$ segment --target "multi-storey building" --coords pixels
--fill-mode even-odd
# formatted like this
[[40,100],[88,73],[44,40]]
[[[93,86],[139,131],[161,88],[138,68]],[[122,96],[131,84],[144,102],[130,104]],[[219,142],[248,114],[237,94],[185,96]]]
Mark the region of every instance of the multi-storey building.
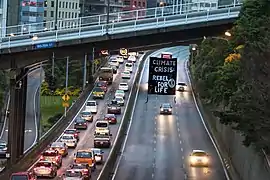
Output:
[[0,19],[1,23],[0,24],[1,32],[0,32],[2,37],[3,36],[6,34],[7,18],[7,0],[1,0],[0,3]]
[[[124,6],[123,11],[126,11],[139,10],[147,8],[147,0],[124,0]],[[138,15],[138,16],[141,17],[145,16],[146,12],[147,11],[138,11],[138,14],[137,13],[136,11],[131,12],[133,13],[126,14],[128,13],[123,13],[123,15],[121,15],[122,20],[123,19],[128,18],[132,18]]]
[[44,15],[44,0],[21,0],[21,6],[20,19],[20,23],[23,24],[33,24],[33,25],[24,27],[23,31],[28,31],[28,28],[30,27],[34,29],[38,29],[42,28],[42,24]]
[[[45,7],[44,16],[44,23],[46,27],[51,29],[53,28],[71,27],[76,25],[78,23],[77,22],[73,20],[76,19],[79,17],[80,11],[79,4],[79,0],[45,0],[44,7]],[[58,22],[56,27],[55,26],[56,21]],[[61,21],[64,19],[65,19],[65,21]],[[58,9],[57,6],[57,2],[58,4]]]

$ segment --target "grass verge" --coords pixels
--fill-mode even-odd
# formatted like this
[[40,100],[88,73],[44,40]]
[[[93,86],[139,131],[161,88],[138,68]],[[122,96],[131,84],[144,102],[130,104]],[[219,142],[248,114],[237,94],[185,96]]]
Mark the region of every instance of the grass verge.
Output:
[[[40,98],[40,102],[41,120],[40,125],[42,133],[42,134],[50,129],[54,123],[50,118],[56,117],[56,119],[59,115],[59,119],[63,114],[64,112],[64,108],[62,105],[63,101],[61,96],[41,96]],[[70,97],[69,104],[71,107],[72,102],[78,98],[79,97]]]

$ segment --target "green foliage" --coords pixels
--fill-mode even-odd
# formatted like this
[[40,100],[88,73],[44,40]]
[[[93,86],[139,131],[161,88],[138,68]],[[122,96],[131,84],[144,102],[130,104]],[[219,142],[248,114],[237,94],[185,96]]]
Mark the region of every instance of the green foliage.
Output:
[[[200,48],[205,50],[200,52],[193,69],[193,74],[197,81],[199,92],[206,91],[204,98],[210,99],[213,104],[218,105],[222,105],[223,109],[216,109],[215,114],[220,117],[221,124],[230,124],[233,128],[241,133],[245,138],[243,142],[245,146],[253,146],[257,149],[263,149],[270,153],[270,109],[267,107],[270,107],[270,69],[269,65],[270,53],[270,5],[269,0],[262,0],[258,1],[250,0],[246,0],[241,10],[240,17],[237,21],[235,26],[232,30],[233,38],[229,44],[233,47],[230,53],[223,52],[225,56],[218,56],[218,53],[214,54],[211,52],[216,51],[223,45],[210,46],[216,50],[209,49],[209,44],[202,43]],[[215,64],[210,60],[214,58],[218,60]],[[221,65],[222,60],[224,63]]]
[[8,72],[6,71],[0,71],[0,109],[3,108],[5,95],[8,90],[9,85],[7,84],[9,84],[8,79]]

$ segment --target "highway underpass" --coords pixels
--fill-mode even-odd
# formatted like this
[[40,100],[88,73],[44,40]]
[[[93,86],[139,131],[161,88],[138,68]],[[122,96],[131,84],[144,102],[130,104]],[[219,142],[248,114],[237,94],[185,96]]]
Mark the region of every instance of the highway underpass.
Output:
[[[176,92],[176,104],[173,96],[166,96],[148,95],[148,101],[146,104],[147,92],[148,70],[148,61],[146,61],[141,80],[136,103],[131,124],[126,141],[124,144],[123,151],[116,165],[116,169],[113,180],[148,180],[152,179],[159,180],[177,180],[181,179],[196,180],[228,180],[227,175],[222,164],[219,156],[205,128],[199,112],[194,101],[192,92],[189,86],[185,92]],[[189,56],[189,47],[184,46],[163,49],[155,52],[151,56],[160,56],[161,51],[172,52],[173,56],[178,58],[178,69],[177,82],[185,82],[189,84],[186,67],[186,61]],[[207,151],[210,155],[210,160],[211,164],[209,168],[204,168],[190,167],[189,162],[189,154],[195,149],[199,149]],[[173,115],[159,115],[159,108],[161,103],[171,103],[173,106]]]

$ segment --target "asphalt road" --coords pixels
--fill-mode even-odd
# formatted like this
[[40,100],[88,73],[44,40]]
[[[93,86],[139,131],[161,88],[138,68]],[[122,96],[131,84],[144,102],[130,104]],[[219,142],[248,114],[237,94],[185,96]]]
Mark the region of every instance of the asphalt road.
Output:
[[[32,146],[35,142],[37,137],[37,131],[36,126],[38,118],[37,114],[39,111],[39,86],[41,82],[40,77],[40,69],[37,69],[29,74],[28,76],[27,95],[26,118],[25,127],[25,135],[24,150],[26,150]],[[3,131],[1,138],[2,139],[6,141],[8,140],[8,123],[5,123],[5,127],[1,130]],[[44,73],[42,69],[42,78],[44,75]],[[8,122],[8,119],[6,119],[6,122]]]
[[[118,70],[118,73],[114,75],[114,79],[113,84],[108,87],[108,90],[104,99],[105,100],[97,100],[98,104],[98,111],[96,115],[94,116],[94,120],[93,122],[88,124],[88,126],[87,130],[81,130],[79,135],[80,139],[76,148],[74,149],[69,149],[68,152],[68,156],[63,158],[63,162],[62,166],[58,171],[57,175],[58,175],[55,179],[60,179],[63,174],[70,166],[74,161],[74,154],[77,150],[93,148],[95,146],[93,145],[94,139],[94,127],[96,120],[104,117],[104,116],[107,112],[107,102],[109,102],[114,98],[114,94],[115,92],[118,88],[120,82],[123,81],[121,77],[121,72],[125,71],[124,70],[124,66],[122,65],[121,64]],[[126,107],[126,104],[128,98],[126,98],[125,104],[122,108],[122,110],[121,115],[117,115],[117,120],[118,120],[117,124],[113,125],[110,125],[110,129],[112,134],[112,143],[113,145],[114,141],[116,135],[123,116],[125,107]],[[92,173],[92,179],[97,179],[98,176],[102,169],[103,165],[97,165],[97,169]],[[134,80],[134,76],[138,66],[138,61],[136,64],[130,80],[125,80],[125,82],[129,82],[128,83],[131,88]],[[111,148],[107,148],[109,149],[103,149],[104,153],[104,162],[105,162],[109,154]],[[70,123],[69,127],[72,128],[74,124],[71,120]],[[125,93],[126,97],[129,97],[130,91],[129,91]],[[89,99],[89,100],[92,99],[92,94]],[[30,169],[33,168],[32,166]]]
[[[159,180],[182,180],[186,179],[191,180],[225,180],[226,178],[222,165],[215,149],[204,127],[194,102],[192,94],[189,87],[185,92],[176,92],[176,104],[173,96],[166,96],[148,95],[148,103],[145,103],[147,95],[148,67],[147,61],[144,69],[139,91],[133,116],[133,120],[124,149],[123,153],[120,159],[114,180],[148,180],[152,179]],[[185,61],[188,57],[189,53],[189,47],[180,47],[168,48],[161,50],[168,52],[172,52],[174,56],[178,58],[178,78],[177,82],[186,82],[188,85],[188,79],[185,70]],[[193,149],[201,149],[206,151],[210,154],[211,164],[210,168],[202,168],[190,167],[188,162],[189,156]],[[173,105],[173,115],[160,115],[159,110],[160,104],[169,102]],[[160,51],[153,54],[153,56],[160,56]]]

